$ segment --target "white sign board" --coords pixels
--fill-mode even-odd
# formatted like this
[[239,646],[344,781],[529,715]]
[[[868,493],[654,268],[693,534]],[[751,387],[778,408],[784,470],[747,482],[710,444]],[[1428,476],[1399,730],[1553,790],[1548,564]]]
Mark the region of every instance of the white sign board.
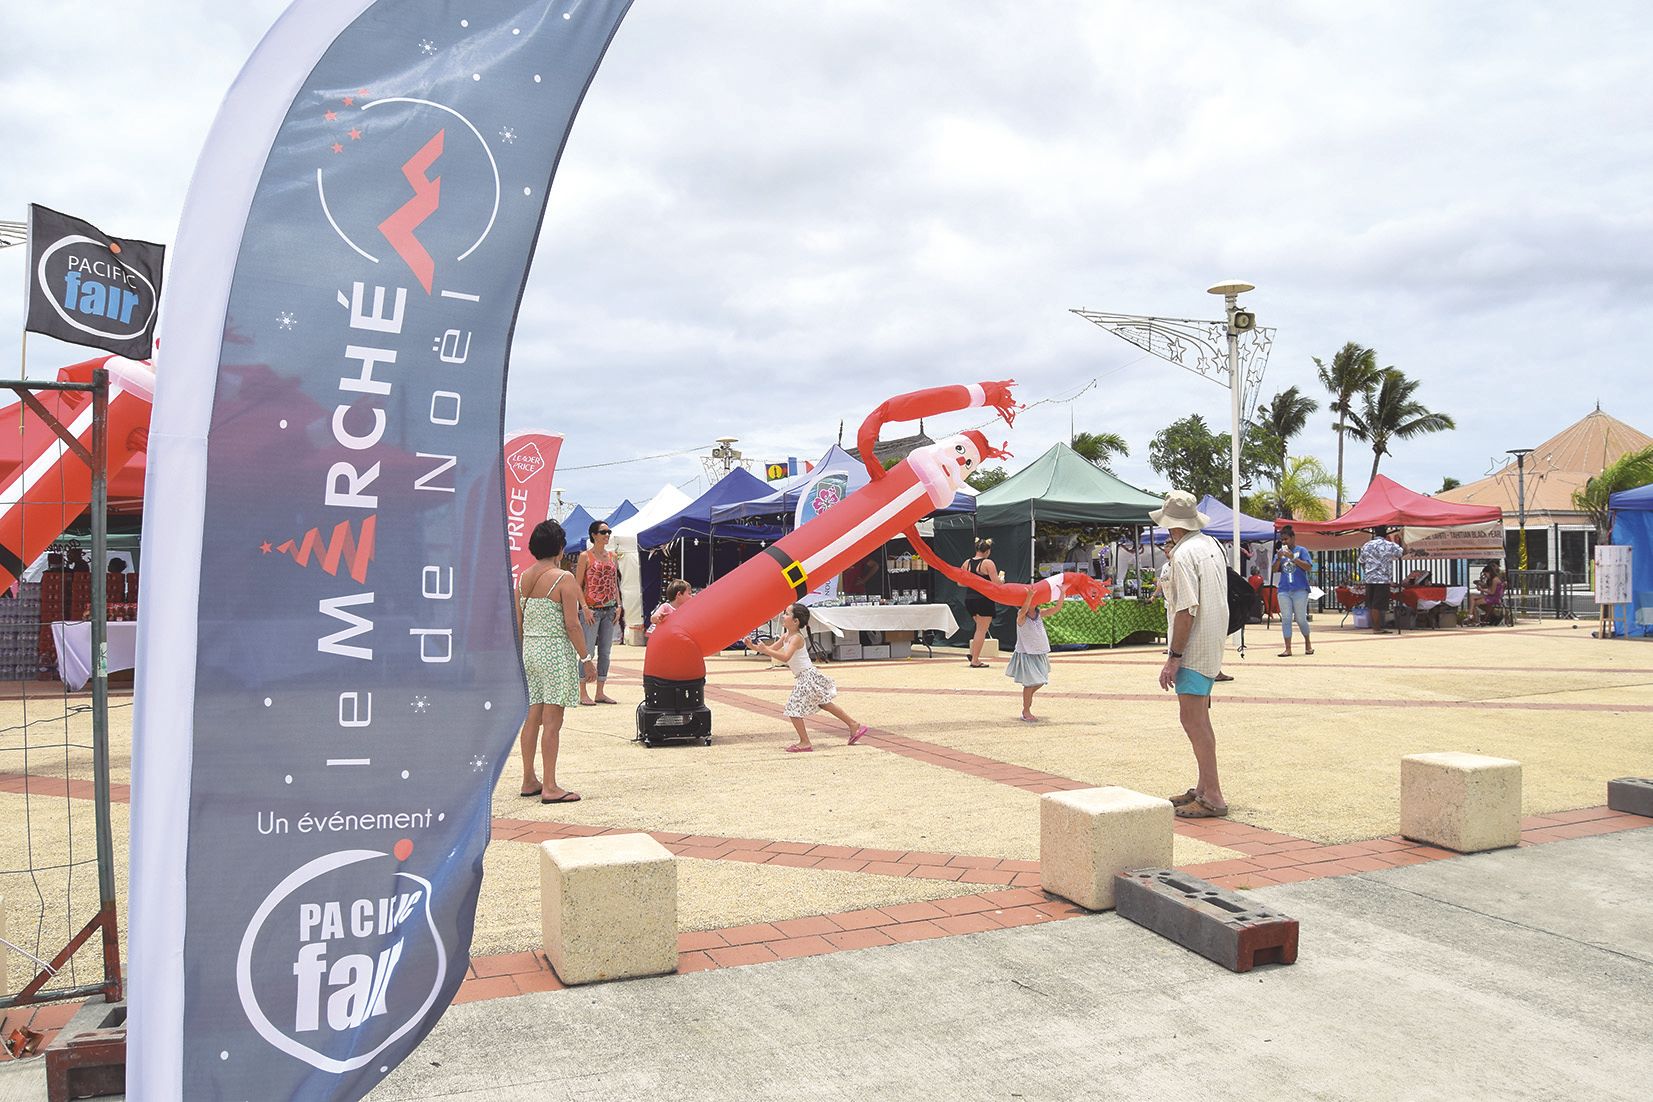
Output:
[[1407,526],[1403,529],[1402,538],[1408,557],[1443,558],[1503,559],[1504,553],[1504,530],[1500,520],[1485,523],[1448,527],[1431,527]]
[[1627,604],[1632,602],[1631,546],[1600,544],[1595,549],[1595,599],[1598,604],[1607,605]]

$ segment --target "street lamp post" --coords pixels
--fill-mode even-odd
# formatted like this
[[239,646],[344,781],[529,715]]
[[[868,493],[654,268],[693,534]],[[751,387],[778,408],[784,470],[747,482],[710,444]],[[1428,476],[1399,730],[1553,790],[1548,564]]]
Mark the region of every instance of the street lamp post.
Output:
[[1515,457],[1518,470],[1518,561],[1520,570],[1528,570],[1528,556],[1525,527],[1524,463],[1526,458],[1534,449],[1528,448],[1508,449],[1508,453]]
[[1215,284],[1208,292],[1225,296],[1225,320],[1219,321],[1155,317],[1078,309],[1070,311],[1167,361],[1230,387],[1231,439],[1231,507],[1233,514],[1231,561],[1236,572],[1240,571],[1240,458],[1243,413],[1256,398],[1272,345],[1274,330],[1257,328],[1254,314],[1239,308],[1236,297],[1255,288],[1250,283],[1234,280]]
[[[1242,388],[1238,383],[1238,336],[1241,331],[1237,324],[1242,312],[1238,310],[1237,299],[1239,294],[1254,290],[1254,285],[1241,281],[1226,281],[1208,288],[1208,293],[1224,296],[1227,327],[1227,346],[1231,404],[1231,456],[1232,564],[1236,574],[1241,572],[1240,543],[1240,520],[1241,412]],[[1244,313],[1245,329],[1254,328],[1254,318]]]

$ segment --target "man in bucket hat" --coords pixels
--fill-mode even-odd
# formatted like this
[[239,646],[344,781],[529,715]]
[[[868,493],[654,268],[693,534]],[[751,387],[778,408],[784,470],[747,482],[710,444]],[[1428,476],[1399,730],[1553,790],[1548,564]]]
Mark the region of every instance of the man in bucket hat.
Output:
[[1166,497],[1162,508],[1149,514],[1156,525],[1167,529],[1170,566],[1166,596],[1169,646],[1167,660],[1158,678],[1162,689],[1177,693],[1181,723],[1191,745],[1198,769],[1198,783],[1184,793],[1170,798],[1180,818],[1222,817],[1229,813],[1218,776],[1215,735],[1210,718],[1210,693],[1219,675],[1228,623],[1227,574],[1225,556],[1216,541],[1203,532],[1210,518],[1198,511],[1192,494],[1175,490]]

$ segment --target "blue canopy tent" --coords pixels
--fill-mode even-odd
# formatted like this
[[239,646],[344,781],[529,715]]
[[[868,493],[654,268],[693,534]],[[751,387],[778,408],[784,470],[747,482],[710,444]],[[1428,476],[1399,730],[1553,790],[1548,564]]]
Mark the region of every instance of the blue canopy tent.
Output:
[[[818,477],[828,472],[842,473],[848,477],[847,492],[853,493],[870,483],[870,477],[863,464],[837,445],[833,445],[810,471],[772,484],[764,495],[753,499],[725,504],[713,510],[712,521],[720,525],[760,517],[785,517],[784,526],[790,528],[790,520],[796,513],[800,497]],[[939,513],[973,513],[976,506],[974,496],[961,492]],[[720,529],[719,536],[727,534]]]
[[595,519],[582,506],[576,505],[566,518],[561,522],[567,537],[566,554],[577,554],[585,549],[589,541],[589,528]]
[[718,523],[712,518],[715,508],[767,495],[772,487],[743,468],[736,467],[702,495],[672,516],[638,533],[641,567],[640,572],[645,616],[659,601],[663,580],[676,575],[701,586],[732,570],[758,550],[759,543],[775,540],[783,534],[782,528],[744,523]]
[[634,516],[639,512],[639,508],[627,498],[605,518],[605,523],[609,524],[611,527],[620,524]]
[[[1198,511],[1209,517],[1211,522],[1205,528],[1205,533],[1222,542],[1231,542],[1233,535],[1233,513],[1230,507],[1211,495],[1205,495],[1197,504]],[[1240,513],[1240,538],[1242,543],[1259,542],[1272,542],[1275,537],[1275,522],[1259,519]],[[1168,535],[1163,528],[1155,528],[1152,533],[1152,543],[1163,544]]]
[[1620,608],[1618,629],[1621,634],[1634,637],[1653,636],[1653,484],[1644,486],[1611,494],[1609,501],[1613,514],[1612,543],[1631,547],[1632,604],[1627,615]]

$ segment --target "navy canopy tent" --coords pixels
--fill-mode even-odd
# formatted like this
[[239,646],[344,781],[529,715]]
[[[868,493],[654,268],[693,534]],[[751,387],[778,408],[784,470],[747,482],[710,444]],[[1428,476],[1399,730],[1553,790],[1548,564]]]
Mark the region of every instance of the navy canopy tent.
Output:
[[699,587],[736,568],[759,549],[759,542],[780,538],[782,528],[736,523],[715,523],[711,517],[716,507],[765,495],[771,491],[770,485],[738,466],[682,510],[637,534],[641,564],[640,577],[646,616],[659,603],[663,581],[676,575]]
[[1632,602],[1630,616],[1621,616],[1620,633],[1632,636],[1653,636],[1653,484],[1611,494],[1609,501],[1614,517],[1612,543],[1631,546]]
[[566,518],[561,522],[567,537],[566,554],[577,554],[585,549],[589,540],[589,528],[595,519],[583,507],[576,505]]
[[[1211,519],[1204,532],[1222,542],[1231,542],[1233,537],[1233,513],[1230,507],[1211,495],[1207,495],[1198,501],[1197,510]],[[1240,538],[1242,543],[1261,542],[1272,542],[1275,537],[1275,525],[1273,521],[1262,520],[1240,513]],[[1156,544],[1163,544],[1168,536],[1164,528],[1155,528],[1151,539]]]
[[604,519],[611,527],[620,524],[634,516],[639,512],[639,508],[627,498]]

